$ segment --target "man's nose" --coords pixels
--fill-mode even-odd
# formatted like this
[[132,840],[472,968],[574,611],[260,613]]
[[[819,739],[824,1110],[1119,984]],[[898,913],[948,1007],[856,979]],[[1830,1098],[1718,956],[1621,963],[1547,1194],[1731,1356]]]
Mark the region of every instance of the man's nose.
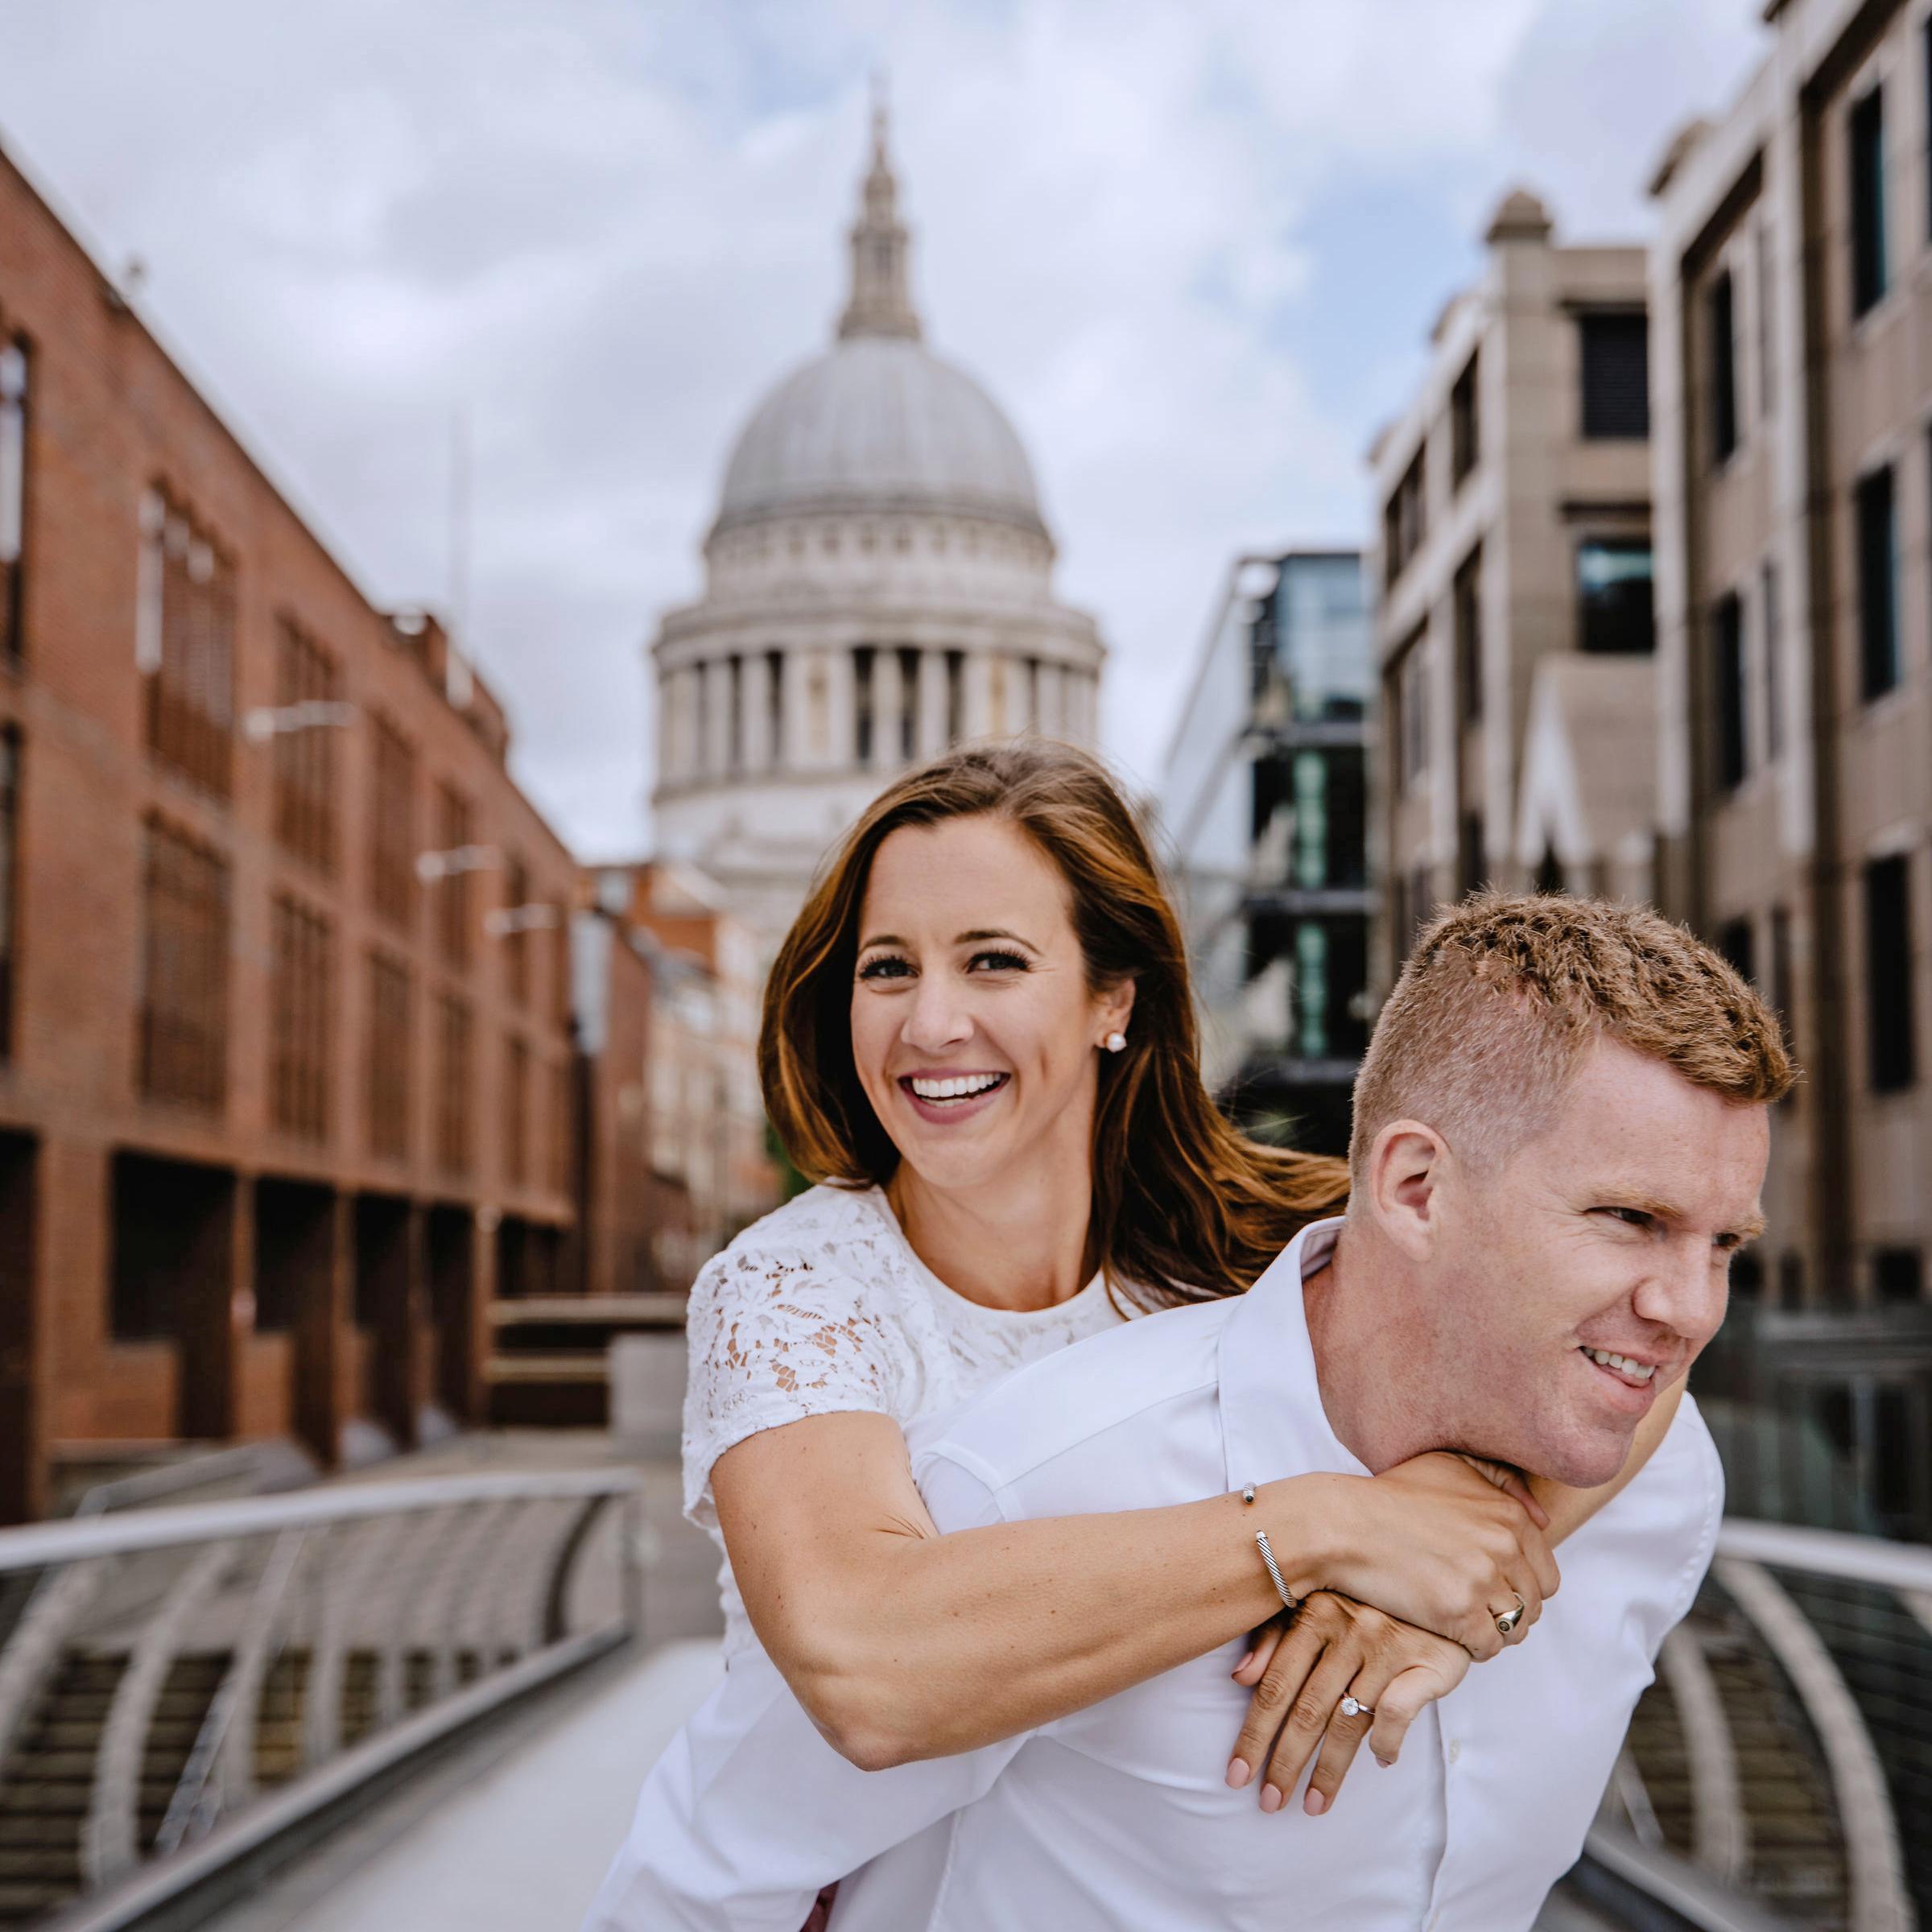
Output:
[[1667,1327],[1700,1348],[1721,1327],[1728,1302],[1728,1272],[1715,1265],[1715,1258],[1707,1242],[1688,1238],[1670,1244],[1670,1249],[1641,1286],[1635,1298],[1636,1311],[1645,1319]]

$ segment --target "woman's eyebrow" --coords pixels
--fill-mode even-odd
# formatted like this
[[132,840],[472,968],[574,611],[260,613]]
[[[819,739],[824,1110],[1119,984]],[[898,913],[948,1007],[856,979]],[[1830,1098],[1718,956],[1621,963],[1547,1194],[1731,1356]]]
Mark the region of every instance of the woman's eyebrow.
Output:
[[1032,943],[1015,932],[1002,928],[972,929],[961,933],[956,937],[956,944],[964,944],[1001,939],[1014,940],[1032,950],[1039,950]]
[[894,946],[905,947],[908,943],[897,935],[886,934],[875,935],[864,940],[858,949],[862,952],[881,946]]

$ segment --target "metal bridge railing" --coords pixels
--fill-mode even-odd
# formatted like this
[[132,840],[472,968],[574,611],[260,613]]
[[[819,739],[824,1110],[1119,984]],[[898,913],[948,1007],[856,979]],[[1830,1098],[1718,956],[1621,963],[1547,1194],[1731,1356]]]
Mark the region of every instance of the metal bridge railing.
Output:
[[1826,1932],[1906,1932],[1932,1923],[1932,1549],[1834,1532],[1732,1520],[1722,1527],[1714,1569],[1690,1617],[1666,1640],[1657,1681],[1640,1704],[1623,1760],[1574,1882],[1624,1925],[1711,1932],[1757,1932],[1781,1926]]
[[[0,1577],[27,1580],[0,1633],[0,1926],[97,1932],[131,1924],[225,1865],[451,1732],[641,1633],[642,1535],[639,1479],[625,1471],[481,1475],[342,1486],[71,1520],[0,1532]],[[593,1528],[612,1511],[621,1519],[589,1563]]]

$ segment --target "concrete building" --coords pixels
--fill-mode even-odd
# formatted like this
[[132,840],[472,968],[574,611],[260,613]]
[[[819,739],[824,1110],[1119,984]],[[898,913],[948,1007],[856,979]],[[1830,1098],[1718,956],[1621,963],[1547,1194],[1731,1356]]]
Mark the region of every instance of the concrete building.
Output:
[[1417,394],[1370,452],[1381,518],[1373,558],[1382,747],[1375,786],[1377,872],[1387,881],[1372,981],[1385,989],[1430,908],[1484,882],[1612,885],[1629,854],[1576,841],[1543,786],[1524,791],[1533,719],[1565,741],[1591,741],[1601,720],[1647,697],[1653,642],[1645,253],[1637,247],[1558,246],[1550,214],[1535,196],[1518,190],[1501,203],[1487,234],[1488,262],[1480,280],[1451,300],[1435,325],[1429,365]]
[[374,610],[20,173],[0,156],[0,1518],[37,1513],[55,1461],[112,1443],[296,1435],[325,1463],[480,1415],[482,1313],[493,1296],[548,1281],[571,1225],[568,996],[563,929],[576,875],[571,858],[506,773],[504,715],[431,619]]
[[1856,1487],[1885,1527],[1932,1535],[1932,1311],[1926,1274],[1932,1227],[1932,16],[1923,0],[1796,0],[1769,8],[1771,51],[1728,114],[1679,136],[1653,182],[1659,227],[1652,270],[1658,607],[1658,902],[1722,944],[1785,1013],[1806,1077],[1777,1119],[1761,1266],[1739,1282],[1761,1298],[1730,1331],[1743,1393],[1823,1429],[1857,1468]]
[[1228,574],[1168,753],[1160,799],[1202,1011],[1204,1077],[1249,1130],[1279,1135],[1300,1148],[1340,1153],[1346,1148],[1352,1078],[1367,1037],[1367,708],[1372,671],[1368,597],[1360,553],[1351,551],[1302,551],[1238,560]]
[[758,406],[730,454],[717,514],[705,543],[706,587],[700,601],[666,615],[654,647],[658,718],[656,820],[662,852],[716,878],[769,959],[824,852],[894,773],[965,738],[1034,729],[1091,743],[1103,650],[1092,620],[1056,601],[1051,576],[1055,553],[1025,450],[1003,414],[976,381],[926,348],[908,283],[908,247],[880,116],[852,245],[851,295],[831,349],[790,374]]

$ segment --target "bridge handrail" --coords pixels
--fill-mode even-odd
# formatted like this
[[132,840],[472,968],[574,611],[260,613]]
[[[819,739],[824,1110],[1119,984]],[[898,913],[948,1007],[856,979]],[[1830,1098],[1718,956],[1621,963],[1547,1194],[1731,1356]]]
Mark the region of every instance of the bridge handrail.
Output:
[[642,1477],[627,1469],[535,1472],[497,1472],[346,1484],[268,1497],[242,1497],[0,1530],[0,1575],[92,1559],[470,1503],[518,1501],[562,1501],[634,1496],[642,1492]]
[[1752,1561],[1774,1568],[1870,1584],[1910,1594],[1932,1591],[1932,1547],[1893,1542],[1859,1534],[1728,1517],[1719,1530],[1717,1554]]

